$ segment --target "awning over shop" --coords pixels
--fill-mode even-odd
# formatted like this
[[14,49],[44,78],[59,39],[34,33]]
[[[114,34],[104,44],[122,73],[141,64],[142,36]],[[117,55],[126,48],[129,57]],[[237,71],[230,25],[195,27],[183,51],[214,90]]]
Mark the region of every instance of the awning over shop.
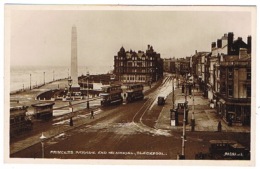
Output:
[[250,106],[252,104],[250,103],[244,103],[230,102],[226,102],[226,105],[233,105],[246,106]]
[[250,106],[251,104],[251,102],[247,102],[241,103],[237,102],[233,101],[235,102],[226,102],[225,100],[221,99],[218,101],[218,104],[232,105],[246,106]]

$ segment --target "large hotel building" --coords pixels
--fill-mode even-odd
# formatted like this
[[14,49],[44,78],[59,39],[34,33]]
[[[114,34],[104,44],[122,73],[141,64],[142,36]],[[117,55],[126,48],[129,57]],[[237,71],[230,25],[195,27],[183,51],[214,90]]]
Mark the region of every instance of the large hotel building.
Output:
[[146,52],[142,51],[140,51],[136,52],[131,50],[126,52],[122,46],[117,55],[118,56],[114,56],[114,73],[121,82],[126,83],[145,83],[154,82],[158,80],[163,77],[163,61],[160,57],[159,53],[155,52],[152,46],[148,45]]

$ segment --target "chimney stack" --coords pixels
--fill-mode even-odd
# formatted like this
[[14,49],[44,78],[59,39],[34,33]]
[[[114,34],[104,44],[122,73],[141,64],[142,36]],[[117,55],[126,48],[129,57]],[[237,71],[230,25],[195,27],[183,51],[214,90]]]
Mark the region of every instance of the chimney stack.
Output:
[[234,36],[233,32],[229,32],[228,35],[228,55],[232,55],[231,50],[233,44],[233,40]]
[[222,41],[223,40],[219,39],[217,41],[217,48],[222,48]]
[[216,48],[216,42],[212,42],[211,47],[212,49]]
[[252,40],[251,36],[248,36],[247,39],[247,50],[248,54],[251,54],[251,40]]

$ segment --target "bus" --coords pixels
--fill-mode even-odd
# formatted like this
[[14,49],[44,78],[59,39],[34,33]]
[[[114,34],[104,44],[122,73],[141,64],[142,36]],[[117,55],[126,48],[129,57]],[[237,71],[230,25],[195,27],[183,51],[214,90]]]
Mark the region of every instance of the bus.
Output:
[[101,106],[106,106],[116,104],[121,104],[123,101],[122,94],[121,96],[122,92],[121,85],[110,85],[108,86],[103,86],[101,89],[101,93],[99,95],[101,98]]
[[130,84],[126,86],[126,91],[124,95],[125,95],[126,103],[129,103],[137,100],[141,100],[144,99],[143,89],[143,85],[141,84]]

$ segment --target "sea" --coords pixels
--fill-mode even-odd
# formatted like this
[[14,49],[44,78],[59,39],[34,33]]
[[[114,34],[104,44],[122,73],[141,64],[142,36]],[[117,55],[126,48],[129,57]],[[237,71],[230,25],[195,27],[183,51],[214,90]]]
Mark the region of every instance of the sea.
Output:
[[[12,66],[11,64],[10,71],[10,92],[14,92],[23,89],[28,89],[30,88],[30,84],[31,82],[31,87],[36,86],[42,85],[44,82],[47,83],[56,80],[68,78],[70,75],[70,67],[62,66]],[[111,72],[112,68],[112,66],[104,66],[100,67],[94,66],[87,66],[89,67],[83,66],[79,66],[78,69],[78,76],[85,75],[88,71],[90,75],[103,74],[105,74]]]

